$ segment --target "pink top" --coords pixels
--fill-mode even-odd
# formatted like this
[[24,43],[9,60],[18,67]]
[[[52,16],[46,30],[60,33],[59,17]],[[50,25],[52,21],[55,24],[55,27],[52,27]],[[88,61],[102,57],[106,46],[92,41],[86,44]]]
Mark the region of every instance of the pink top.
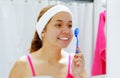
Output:
[[99,23],[98,27],[98,31],[97,36],[95,49],[93,61],[92,68],[92,73],[91,71],[92,76],[106,74],[106,39],[105,35],[104,30],[106,19],[106,11],[104,11],[100,13]]
[[[32,61],[29,54],[28,56],[27,54],[28,61],[32,72],[32,76],[36,76],[33,64],[32,65]],[[71,56],[69,54],[68,61],[68,72],[66,76],[66,78],[75,78],[71,75],[70,70],[70,66]]]

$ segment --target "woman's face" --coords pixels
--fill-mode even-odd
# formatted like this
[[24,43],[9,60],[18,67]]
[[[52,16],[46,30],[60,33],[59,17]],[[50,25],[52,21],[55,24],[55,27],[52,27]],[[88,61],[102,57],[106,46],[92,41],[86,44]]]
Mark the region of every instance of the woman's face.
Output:
[[60,12],[58,13],[54,16],[52,18],[48,24],[47,23],[47,28],[46,29],[43,33],[44,37],[43,35],[43,45],[45,43],[49,45],[50,43],[50,46],[57,46],[61,48],[63,48],[67,47],[71,40],[73,35],[72,32],[72,19],[70,14],[66,12]]

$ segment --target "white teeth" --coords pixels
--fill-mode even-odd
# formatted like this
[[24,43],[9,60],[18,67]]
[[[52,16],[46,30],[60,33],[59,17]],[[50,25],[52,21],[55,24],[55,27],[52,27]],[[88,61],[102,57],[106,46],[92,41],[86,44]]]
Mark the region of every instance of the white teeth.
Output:
[[58,39],[64,40],[68,40],[68,38],[60,38]]

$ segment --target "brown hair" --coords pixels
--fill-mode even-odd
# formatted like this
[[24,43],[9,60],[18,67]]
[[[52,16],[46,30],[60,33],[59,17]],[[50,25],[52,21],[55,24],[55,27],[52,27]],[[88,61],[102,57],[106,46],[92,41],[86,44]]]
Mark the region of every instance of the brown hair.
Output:
[[[31,53],[32,53],[38,50],[42,47],[42,40],[40,39],[38,34],[36,30],[35,33],[31,43],[30,52]],[[54,6],[55,5],[50,5],[52,6],[48,6],[44,8],[43,8],[39,14],[38,19],[37,17],[37,22],[38,22],[42,15],[48,10]]]

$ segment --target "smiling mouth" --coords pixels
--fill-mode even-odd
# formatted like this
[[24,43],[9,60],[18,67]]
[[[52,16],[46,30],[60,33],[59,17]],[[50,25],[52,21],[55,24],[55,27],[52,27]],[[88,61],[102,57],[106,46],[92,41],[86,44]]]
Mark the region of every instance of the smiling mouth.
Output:
[[61,37],[63,38],[59,38],[57,39],[64,40],[69,40],[69,38],[65,37]]

